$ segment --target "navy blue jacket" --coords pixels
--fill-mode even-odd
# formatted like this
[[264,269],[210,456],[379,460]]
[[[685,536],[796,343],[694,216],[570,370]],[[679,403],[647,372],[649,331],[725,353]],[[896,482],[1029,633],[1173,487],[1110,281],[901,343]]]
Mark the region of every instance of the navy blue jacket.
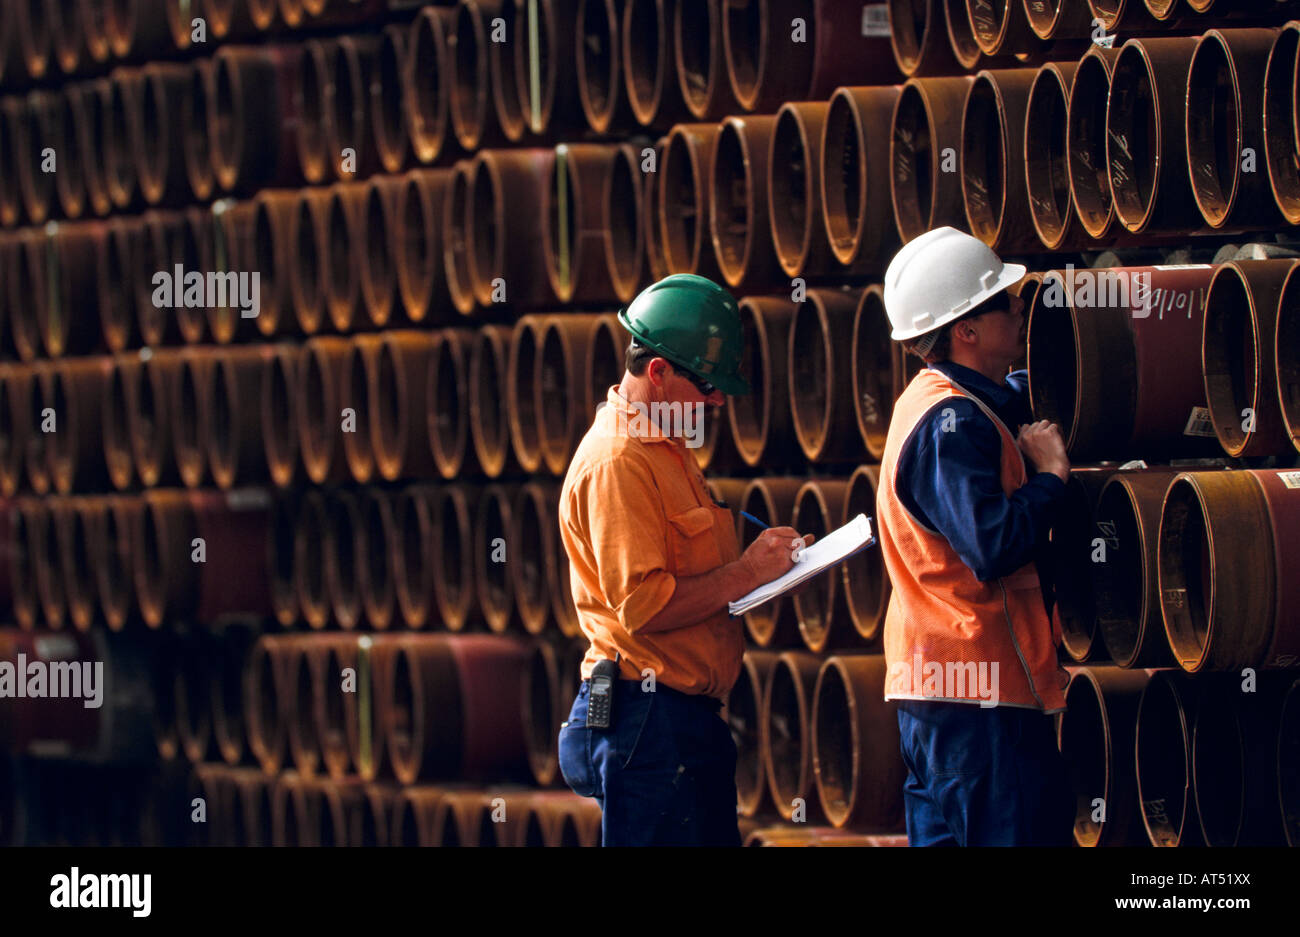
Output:
[[[944,536],[980,581],[991,581],[1011,573],[1030,562],[1047,543],[1050,526],[1066,492],[1064,482],[1049,472],[1031,473],[1027,483],[1007,497],[1001,486],[1001,437],[996,427],[972,400],[957,397],[937,404],[917,425],[902,445],[897,463],[897,490],[900,500],[917,519]],[[1005,387],[962,365],[946,361],[930,365],[976,396],[1005,423],[1014,438],[1021,424],[1032,422],[1026,370],[1010,373]],[[1045,602],[1051,607],[1050,570],[1040,566]]]

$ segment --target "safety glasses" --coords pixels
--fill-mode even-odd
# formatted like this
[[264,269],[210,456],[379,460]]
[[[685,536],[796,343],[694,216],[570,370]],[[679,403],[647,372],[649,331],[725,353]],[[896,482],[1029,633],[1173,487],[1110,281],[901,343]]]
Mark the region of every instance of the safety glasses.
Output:
[[712,384],[706,381],[689,371],[683,368],[677,368],[677,372],[691,382],[703,396],[707,397],[713,394],[716,389]]

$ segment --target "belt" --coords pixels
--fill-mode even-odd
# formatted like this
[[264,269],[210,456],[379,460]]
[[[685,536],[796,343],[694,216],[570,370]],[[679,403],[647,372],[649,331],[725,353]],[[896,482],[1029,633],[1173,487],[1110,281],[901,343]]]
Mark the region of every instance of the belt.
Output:
[[[714,697],[704,694],[688,694],[657,682],[654,691],[715,713],[720,712],[722,705],[722,701]],[[632,679],[619,679],[616,683],[616,693],[628,694],[632,692],[641,692],[641,681]],[[580,695],[586,695],[589,690],[590,679],[582,679],[580,689]]]

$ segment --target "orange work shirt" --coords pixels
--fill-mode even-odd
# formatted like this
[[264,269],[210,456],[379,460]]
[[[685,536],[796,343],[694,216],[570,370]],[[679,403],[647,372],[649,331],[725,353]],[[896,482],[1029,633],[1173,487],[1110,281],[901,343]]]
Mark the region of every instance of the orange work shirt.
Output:
[[641,628],[667,604],[675,591],[677,577],[702,575],[737,559],[740,554],[732,512],[713,502],[694,457],[682,438],[665,436],[643,411],[635,411],[613,386],[568,467],[560,496],[559,519],[561,539],[570,563],[571,590],[581,629],[591,642],[581,667],[582,678],[589,678],[596,661],[620,657],[621,678],[642,680],[647,669],[655,674],[656,682],[683,692],[725,698],[739,675],[744,649],[742,624],[724,608],[700,623],[646,635]]

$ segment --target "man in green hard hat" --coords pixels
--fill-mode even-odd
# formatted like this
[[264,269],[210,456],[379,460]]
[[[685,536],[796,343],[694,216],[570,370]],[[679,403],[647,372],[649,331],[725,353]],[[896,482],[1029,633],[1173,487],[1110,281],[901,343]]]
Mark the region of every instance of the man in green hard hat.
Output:
[[[728,603],[788,571],[800,542],[792,527],[767,528],[741,555],[730,508],[713,502],[690,447],[688,426],[699,425],[704,406],[722,407],[726,395],[750,392],[739,372],[743,349],[743,331],[736,302],[726,290],[699,275],[672,275],[645,289],[618,317],[631,336],[622,383],[611,388],[568,468],[560,498],[559,521],[579,623],[590,645],[581,667],[583,682],[559,737],[559,767],[572,790],[601,802],[603,845],[738,845],[735,744],[718,711],[739,674],[745,645],[741,625],[728,614]],[[598,716],[609,705],[608,727]]]

